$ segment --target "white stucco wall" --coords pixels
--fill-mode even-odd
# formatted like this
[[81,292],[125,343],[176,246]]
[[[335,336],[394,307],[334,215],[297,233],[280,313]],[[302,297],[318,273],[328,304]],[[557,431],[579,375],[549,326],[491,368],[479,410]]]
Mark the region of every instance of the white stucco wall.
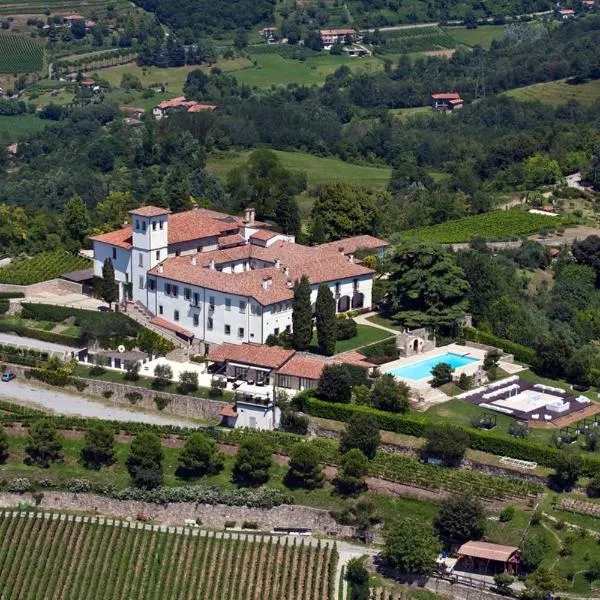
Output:
[[238,403],[237,408],[238,415],[235,426],[236,428],[241,427],[260,429],[267,430],[271,430],[278,427],[280,419],[280,410],[275,407],[275,416],[273,407],[265,407],[242,403]]
[[115,272],[115,279],[119,284],[120,298],[123,299],[125,291],[124,284],[131,280],[131,252],[122,248],[101,242],[93,241],[94,261],[94,275],[98,277],[102,277],[102,268],[106,258],[111,258]]

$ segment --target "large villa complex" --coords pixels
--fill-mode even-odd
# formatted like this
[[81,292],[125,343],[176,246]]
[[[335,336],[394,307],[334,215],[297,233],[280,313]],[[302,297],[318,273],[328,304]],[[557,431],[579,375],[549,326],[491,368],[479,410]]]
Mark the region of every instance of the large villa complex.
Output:
[[200,208],[175,214],[163,208],[146,206],[130,211],[131,222],[121,229],[92,237],[94,252],[94,274],[101,277],[105,259],[112,260],[121,301],[130,300],[144,307],[160,325],[186,338],[203,341],[206,348],[223,343],[264,343],[269,335],[291,330],[293,285],[305,274],[312,285],[312,301],[314,306],[319,285],[327,284],[335,297],[339,313],[371,306],[372,279],[374,271],[354,258],[356,250],[367,248],[375,254],[383,252],[389,243],[366,235],[312,247],[296,244],[293,237],[272,231],[267,224],[255,220],[254,209],[247,209],[243,218]]

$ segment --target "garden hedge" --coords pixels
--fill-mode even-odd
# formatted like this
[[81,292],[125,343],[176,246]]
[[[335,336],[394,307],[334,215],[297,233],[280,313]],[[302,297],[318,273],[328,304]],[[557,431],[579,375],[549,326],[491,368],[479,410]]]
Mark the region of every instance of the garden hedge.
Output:
[[537,364],[537,356],[534,350],[522,345],[474,328],[464,328],[464,335],[467,340],[496,347],[500,348],[507,353],[513,355],[516,360],[534,366]]
[[0,292],[0,299],[4,299],[21,298],[25,297],[25,294],[22,292]]
[[28,327],[10,322],[6,322],[0,321],[0,332],[13,333],[22,337],[26,337],[52,343],[61,344],[67,346],[79,347],[82,344],[80,338],[54,333],[47,331]]
[[[381,429],[416,437],[424,437],[425,428],[432,422],[425,418],[391,413],[359,405],[326,402],[315,398],[308,398],[305,403],[307,413],[313,416],[323,418],[340,421],[348,421],[354,414],[367,414],[373,417]],[[500,456],[507,456],[518,459],[536,462],[540,465],[553,468],[562,450],[500,435],[490,432],[483,432],[475,429],[461,428],[465,430],[469,437],[469,448]],[[584,465],[584,475],[592,476],[600,473],[600,459],[583,455]]]

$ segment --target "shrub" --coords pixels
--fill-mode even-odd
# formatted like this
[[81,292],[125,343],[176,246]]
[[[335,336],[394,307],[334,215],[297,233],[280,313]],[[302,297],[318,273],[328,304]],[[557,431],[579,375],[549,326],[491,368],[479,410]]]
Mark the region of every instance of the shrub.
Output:
[[336,340],[347,340],[353,338],[357,336],[357,326],[356,322],[352,319],[338,318],[337,322],[336,333]]
[[90,491],[92,486],[89,480],[80,478],[75,478],[67,481],[66,486],[67,490],[73,493],[85,493]]
[[173,373],[172,369],[169,365],[165,364],[158,364],[154,370],[154,374],[155,378],[153,382],[153,387],[160,389],[164,389],[170,384],[173,377]]
[[335,481],[338,492],[343,495],[356,495],[362,492],[367,488],[364,479],[368,472],[368,459],[359,449],[353,448],[343,455],[340,462],[340,468],[338,476]]
[[73,382],[74,387],[80,392],[82,392],[88,385],[86,382],[80,379],[74,378],[72,384]]
[[356,414],[350,418],[341,437],[340,445],[340,449],[343,454],[353,449],[359,449],[368,458],[373,460],[380,442],[380,433],[376,422],[369,414]]
[[360,349],[359,352],[375,364],[382,364],[397,359],[399,355],[397,350],[395,337],[375,343]]
[[306,435],[308,432],[309,421],[307,416],[301,415],[294,411],[289,409],[284,409],[281,414],[279,429],[284,432],[297,434],[300,435]]
[[32,483],[29,479],[25,478],[16,478],[9,481],[7,485],[7,491],[15,493],[24,493],[30,491],[33,487]]
[[106,370],[102,365],[96,364],[91,367],[90,367],[88,371],[88,375],[93,377],[100,376],[106,373]]
[[143,397],[142,393],[136,391],[133,391],[125,393],[125,398],[130,401],[131,404],[135,404],[140,401]]
[[439,387],[443,385],[452,381],[452,374],[454,369],[447,363],[439,363],[432,368],[431,373],[433,377],[431,381],[432,387]]
[[515,513],[515,509],[511,506],[506,506],[500,513],[499,518],[501,522],[507,522],[511,521],[514,517]]
[[537,356],[534,350],[525,346],[510,341],[496,336],[492,334],[472,328],[464,328],[463,331],[466,339],[472,341],[493,346],[500,348],[505,352],[513,355],[515,359],[533,366],[537,365]]
[[258,530],[258,523],[255,521],[243,521],[242,526],[243,530],[244,529]]
[[226,529],[230,529],[235,528],[236,524],[236,521],[232,520],[227,520],[226,522],[225,520],[224,527]]
[[130,362],[127,367],[126,371],[124,375],[124,379],[128,381],[138,381],[140,377],[139,373],[141,368],[139,361]]
[[154,400],[156,406],[159,411],[163,410],[170,404],[171,400],[169,397],[163,396],[155,395]]
[[198,373],[194,371],[184,371],[180,373],[179,379],[178,392],[185,395],[193,392],[197,391],[198,387]]
[[35,504],[35,506],[39,506],[43,500],[44,496],[44,492],[35,492],[31,494]]
[[104,390],[102,393],[102,396],[107,399],[109,399],[114,395],[114,391],[109,389],[108,390]]

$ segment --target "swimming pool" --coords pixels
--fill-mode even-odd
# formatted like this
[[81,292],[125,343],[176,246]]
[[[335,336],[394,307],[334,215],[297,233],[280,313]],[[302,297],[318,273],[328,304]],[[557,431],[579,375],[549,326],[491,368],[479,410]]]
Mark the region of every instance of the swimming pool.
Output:
[[415,363],[402,367],[398,367],[394,369],[387,371],[387,373],[400,377],[413,380],[421,380],[431,377],[431,371],[436,364],[444,363],[448,364],[455,369],[479,361],[480,359],[453,353],[445,353],[445,354],[437,356]]

